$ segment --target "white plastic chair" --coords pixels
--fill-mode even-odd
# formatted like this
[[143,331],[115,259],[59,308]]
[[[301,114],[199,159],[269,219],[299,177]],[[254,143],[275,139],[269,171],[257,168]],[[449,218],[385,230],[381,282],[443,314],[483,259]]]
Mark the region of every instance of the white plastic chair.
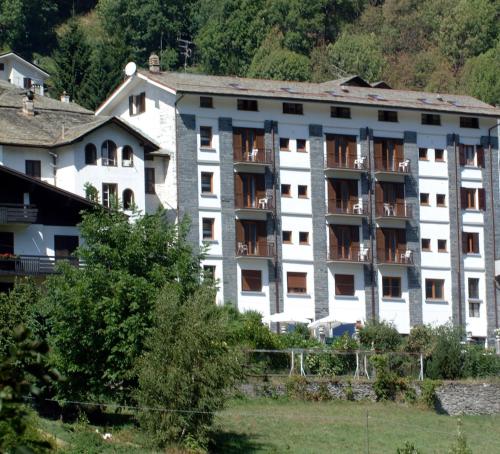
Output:
[[258,152],[259,152],[258,148],[253,148],[250,155],[250,160],[253,162],[257,161]]
[[354,165],[357,170],[358,169],[364,169],[365,166],[366,156],[363,156],[356,159],[355,158]]
[[353,213],[356,214],[360,215],[363,214],[363,207],[362,202],[358,202],[353,205]]
[[242,242],[238,242],[238,255],[248,255],[248,246],[246,243]]
[[264,198],[262,198],[258,199],[258,207],[261,209],[267,209],[268,207],[268,198],[266,197]]
[[384,203],[384,214],[387,216],[394,216],[394,207],[392,204],[388,203]]

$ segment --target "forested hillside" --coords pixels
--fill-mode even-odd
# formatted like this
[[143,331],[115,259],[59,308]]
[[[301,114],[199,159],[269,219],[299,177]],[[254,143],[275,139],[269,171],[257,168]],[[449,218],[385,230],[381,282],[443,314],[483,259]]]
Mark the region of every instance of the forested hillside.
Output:
[[77,102],[94,109],[123,76],[122,68],[129,59],[144,67],[151,52],[158,52],[163,69],[183,69],[184,63],[177,38],[192,41],[187,70],[212,74],[299,80],[321,81],[356,72],[370,81],[385,80],[391,87],[472,94],[490,103],[500,103],[500,0],[179,0],[0,0],[0,48],[14,50],[26,57],[35,59],[52,74],[51,93],[56,96],[65,89]]

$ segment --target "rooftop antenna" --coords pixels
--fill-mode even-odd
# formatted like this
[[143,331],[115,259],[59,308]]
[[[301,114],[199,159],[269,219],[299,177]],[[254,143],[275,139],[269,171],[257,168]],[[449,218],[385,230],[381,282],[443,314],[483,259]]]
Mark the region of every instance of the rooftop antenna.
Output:
[[186,40],[180,38],[176,38],[179,43],[179,47],[181,51],[181,55],[185,56],[184,57],[184,70],[186,73],[188,57],[189,58],[190,58],[192,54],[192,50],[190,47],[193,43],[192,41]]

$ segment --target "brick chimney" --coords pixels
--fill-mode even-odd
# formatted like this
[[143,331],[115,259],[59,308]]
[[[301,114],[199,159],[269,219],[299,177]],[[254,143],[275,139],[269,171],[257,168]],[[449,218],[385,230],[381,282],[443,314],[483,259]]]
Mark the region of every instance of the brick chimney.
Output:
[[158,55],[152,52],[149,58],[149,71],[155,73],[159,73],[160,71],[160,61]]
[[22,111],[23,115],[28,116],[34,116],[34,94],[30,89],[25,95],[23,98],[22,105]]
[[65,103],[69,103],[70,101],[70,96],[65,92],[67,91],[63,91],[63,92],[60,97],[60,101]]

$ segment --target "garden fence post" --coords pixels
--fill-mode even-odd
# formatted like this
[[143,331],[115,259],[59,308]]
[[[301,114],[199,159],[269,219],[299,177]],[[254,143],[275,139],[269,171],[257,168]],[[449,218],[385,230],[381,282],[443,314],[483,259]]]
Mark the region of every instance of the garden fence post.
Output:
[[423,381],[424,377],[424,370],[423,355],[424,354],[420,353],[420,369],[419,380]]
[[294,351],[292,348],[291,353],[291,364],[290,375],[292,375],[294,370],[295,364],[294,365],[295,361],[294,362],[295,358]]

